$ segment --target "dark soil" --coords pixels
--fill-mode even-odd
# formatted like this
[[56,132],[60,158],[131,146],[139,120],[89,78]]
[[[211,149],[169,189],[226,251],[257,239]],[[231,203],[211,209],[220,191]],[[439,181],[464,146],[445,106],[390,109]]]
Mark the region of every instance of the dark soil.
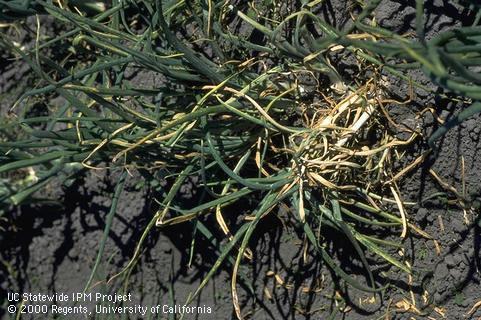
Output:
[[[382,267],[376,273],[377,279],[391,285],[381,296],[364,293],[345,287],[319,259],[308,255],[304,261],[302,251],[303,245],[295,223],[279,221],[273,214],[262,222],[251,245],[255,259],[244,263],[238,285],[242,313],[249,319],[340,319],[477,319],[481,317],[481,308],[469,315],[470,308],[481,299],[480,271],[481,221],[479,212],[468,211],[466,215],[460,207],[446,202],[454,196],[430,175],[429,170],[434,170],[443,181],[461,191],[464,183],[469,202],[481,197],[481,163],[478,158],[480,146],[481,118],[476,116],[449,132],[440,142],[439,149],[421,166],[406,176],[400,185],[404,200],[418,203],[408,208],[409,219],[434,238],[425,239],[413,233],[404,242],[405,252],[416,273],[410,278],[404,273]],[[66,185],[52,185],[41,194],[59,200],[48,204],[28,205],[15,208],[5,214],[0,222],[0,296],[3,300],[8,292],[61,293],[82,292],[94,264],[118,173],[102,170],[79,175],[79,179]],[[195,234],[192,224],[182,224],[165,229],[154,229],[148,236],[139,262],[131,276],[128,290],[137,302],[146,306],[184,304],[189,294],[195,290],[214,263],[218,254],[207,241]],[[135,174],[128,177],[127,187],[123,193],[110,231],[101,266],[95,279],[106,279],[122,270],[133,255],[137,243],[156,208],[155,193]],[[230,290],[231,266],[227,265],[212,279],[193,305],[212,307],[212,314],[185,315],[184,319],[231,319],[235,317]],[[437,95],[416,91],[415,101],[402,107],[387,108],[395,120],[409,125],[416,113],[428,106],[444,111],[439,114],[442,119],[452,117],[462,106],[448,102]],[[429,37],[456,24],[469,24],[473,17],[448,1],[434,1],[426,7],[429,14],[426,23]],[[2,117],[26,84],[19,80],[29,78],[28,69],[20,62],[0,62],[0,90]],[[375,15],[380,24],[402,33],[413,31],[414,1],[384,1]],[[361,265],[351,253],[347,245],[335,255],[340,265],[354,275],[363,276]],[[342,25],[345,7],[342,1],[332,1],[326,8],[326,14]],[[391,78],[391,92],[401,100],[407,99],[409,87]],[[427,137],[437,127],[436,120],[426,112],[420,122]],[[411,162],[426,149],[425,143],[419,142],[410,150],[406,161]],[[195,198],[195,180],[183,187],[186,202]],[[94,290],[112,292],[119,288],[120,280],[111,284],[99,283]],[[0,309],[1,319],[9,319],[5,299]],[[430,84],[421,73],[412,75],[419,83]],[[168,314],[161,314],[160,319],[173,318]],[[446,196],[430,197],[442,191]],[[189,257],[193,246],[193,255],[189,267]],[[402,301],[416,304],[411,307]],[[436,250],[435,240],[441,250]],[[31,319],[43,319],[37,315]]]

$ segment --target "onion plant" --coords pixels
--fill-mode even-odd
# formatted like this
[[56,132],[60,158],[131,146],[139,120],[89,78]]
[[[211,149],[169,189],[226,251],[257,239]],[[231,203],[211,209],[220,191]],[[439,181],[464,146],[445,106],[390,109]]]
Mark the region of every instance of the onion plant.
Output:
[[[377,236],[380,230],[406,237],[409,231],[428,236],[409,222],[407,211],[410,204],[402,200],[398,183],[410,168],[399,168],[403,148],[421,136],[417,131],[410,131],[408,139],[400,140],[384,105],[396,102],[389,95],[386,71],[409,81],[405,69],[422,69],[436,83],[473,105],[457,117],[458,122],[479,111],[480,78],[477,72],[481,31],[477,25],[457,28],[430,39],[425,38],[422,1],[417,1],[417,36],[400,36],[373,23],[372,14],[381,1],[373,1],[352,9],[353,20],[342,30],[326,23],[318,13],[323,1],[302,1],[299,5],[285,6],[279,1],[247,2],[231,5],[229,1],[196,0],[144,1],[115,0],[108,6],[96,1],[94,8],[105,5],[105,10],[98,11],[72,3],[62,6],[53,1],[0,1],[1,18],[11,21],[30,14],[47,14],[66,27],[64,34],[42,35],[37,31],[35,44],[30,48],[19,47],[10,37],[0,34],[0,45],[11,57],[28,63],[38,79],[36,87],[24,92],[12,108],[10,123],[22,131],[22,138],[6,137],[0,143],[0,174],[27,169],[36,177],[0,193],[4,203],[19,204],[59,175],[66,177],[85,169],[138,170],[148,180],[156,179],[160,172],[169,183],[157,200],[161,208],[152,215],[129,264],[117,276],[127,278],[135,266],[143,244],[152,228],[167,228],[173,224],[192,223],[208,239],[223,238],[217,261],[189,302],[194,298],[223,263],[232,265],[232,293],[237,317],[242,318],[236,290],[237,275],[240,263],[253,259],[249,241],[259,222],[268,215],[287,214],[277,210],[279,204],[287,204],[302,230],[310,251],[321,259],[345,282],[358,289],[376,293],[384,288],[372,273],[366,251],[394,267],[410,273],[410,264],[392,254],[403,245]],[[347,237],[364,266],[368,280],[362,281],[341,269],[325,247],[323,235],[327,227]],[[203,198],[196,207],[188,207],[179,197],[181,186],[191,176],[199,176]],[[40,96],[60,96],[64,105],[49,109],[49,116],[27,117],[31,99]],[[358,68],[359,74],[349,79],[334,63],[348,56]],[[255,203],[251,212],[237,211],[235,203]],[[134,74],[155,78],[154,84],[143,85]],[[110,220],[126,177],[125,172],[117,189]],[[431,137],[431,144],[451,126],[452,122]],[[241,225],[231,225],[227,216],[240,216]],[[51,56],[55,48],[64,48],[63,57]],[[214,215],[216,224],[206,224],[206,215]],[[102,244],[110,227],[108,222]],[[103,255],[100,249],[96,265]]]

